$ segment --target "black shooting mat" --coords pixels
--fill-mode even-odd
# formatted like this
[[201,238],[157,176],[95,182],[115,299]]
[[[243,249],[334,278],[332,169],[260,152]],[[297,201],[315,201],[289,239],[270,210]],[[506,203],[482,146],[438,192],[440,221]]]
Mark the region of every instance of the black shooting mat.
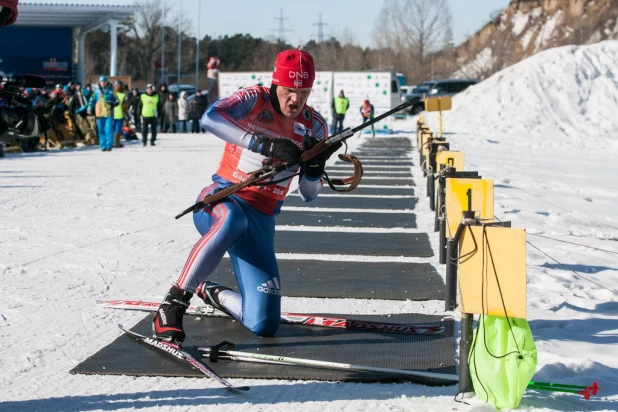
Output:
[[[365,165],[386,166],[413,166],[413,162],[410,160],[402,159],[394,161],[393,160],[381,159],[373,160],[370,158],[361,159],[361,163],[364,167]],[[349,163],[341,161],[337,161],[334,165],[349,165]]]
[[[283,365],[229,361],[210,362],[195,350],[194,346],[214,346],[226,340],[236,345],[234,349],[239,351],[395,369],[406,369],[451,374],[456,374],[454,354],[453,320],[441,321],[442,316],[415,314],[399,314],[395,315],[353,315],[355,319],[394,323],[425,322],[431,324],[440,323],[445,326],[445,331],[437,335],[423,335],[342,329],[291,324],[281,324],[276,336],[272,338],[257,338],[239,322],[226,318],[186,316],[184,325],[187,336],[183,349],[202,361],[224,378],[308,380],[357,382],[380,382],[409,381],[429,385],[449,385],[455,382],[421,377],[404,377],[379,373]],[[200,372],[174,357],[124,334],[69,371],[73,374],[186,377],[205,377]],[[153,314],[150,314],[130,329],[150,337]],[[347,315],[328,314],[327,316],[343,316]]]
[[418,257],[432,257],[433,253],[427,233],[386,233],[364,232],[330,232],[286,231],[276,231],[275,238],[275,250],[279,253],[291,253],[351,255],[395,256]]
[[395,176],[384,177],[364,176],[362,177],[359,187],[376,185],[385,186],[415,186],[414,180],[406,178],[402,179],[394,178]]
[[[417,198],[383,198],[361,197],[353,197],[342,195],[329,197],[323,196],[319,196],[314,200],[310,202],[303,202],[299,196],[288,196],[285,201],[284,206],[292,206],[332,208],[340,208],[349,209],[360,208],[396,210],[413,209],[417,201]],[[401,180],[402,182],[407,180]]]
[[[408,169],[396,169],[392,168],[388,169],[377,169],[363,168],[363,176],[368,176],[403,177],[412,177],[412,172]],[[326,172],[329,177],[334,176],[340,176],[347,177],[353,175],[353,169],[343,168],[329,168]]]
[[[278,264],[281,278],[282,296],[295,297],[372,299],[395,300],[419,300],[444,299],[445,283],[430,263],[372,262],[348,262],[317,260],[299,260],[279,259]],[[215,271],[207,278],[230,287],[239,292],[230,258],[224,258]]]
[[[409,166],[396,166],[398,167],[375,165],[371,165],[371,167],[363,167],[364,172],[372,172],[395,171],[399,171],[410,172],[411,170]],[[341,171],[347,173],[352,173],[354,169],[349,165],[344,165],[339,164],[335,165],[331,165],[326,168],[327,173],[331,173],[337,171]]]
[[379,138],[368,140],[366,140],[360,145],[363,146],[387,147],[394,146],[398,146],[396,145],[404,146],[412,144],[410,138],[404,137],[396,137],[392,138]]
[[353,212],[302,211],[284,210],[276,217],[276,224],[282,226],[304,226],[349,227],[382,228],[416,228],[416,216],[412,213],[408,212],[398,213],[387,213]]
[[414,189],[401,187],[385,188],[365,186],[360,185],[351,192],[336,192],[331,189],[327,186],[323,189],[322,194],[326,193],[330,194],[334,192],[344,196],[348,193],[356,195],[375,195],[379,196],[383,195],[402,196],[414,196]]
[[[412,179],[412,173],[405,173],[397,172],[399,173],[394,173],[387,171],[381,171],[373,172],[365,170],[363,174],[362,180],[364,178],[407,178]],[[352,172],[341,171],[337,170],[327,171],[329,179],[341,179],[346,178],[352,176]]]

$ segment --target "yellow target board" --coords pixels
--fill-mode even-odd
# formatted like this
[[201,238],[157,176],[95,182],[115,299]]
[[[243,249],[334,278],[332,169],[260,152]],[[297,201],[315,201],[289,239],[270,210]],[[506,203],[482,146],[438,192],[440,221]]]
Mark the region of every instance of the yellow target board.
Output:
[[462,212],[470,210],[475,211],[475,217],[483,219],[494,219],[494,180],[483,179],[446,178],[446,194],[445,198],[447,231],[446,238],[453,238],[462,219]]
[[446,111],[451,110],[452,106],[452,100],[450,96],[445,96],[443,97],[434,97],[428,98],[424,101],[425,107],[425,111],[431,112],[432,111]]
[[437,168],[436,172],[440,170],[440,165],[443,164],[453,167],[458,171],[464,171],[464,152],[450,151],[441,151],[436,154],[436,162]]
[[498,227],[467,226],[460,239],[459,286],[460,311],[463,313],[480,314],[505,317],[505,310],[508,317],[526,319],[527,315],[526,266],[526,233],[524,229],[518,229]]

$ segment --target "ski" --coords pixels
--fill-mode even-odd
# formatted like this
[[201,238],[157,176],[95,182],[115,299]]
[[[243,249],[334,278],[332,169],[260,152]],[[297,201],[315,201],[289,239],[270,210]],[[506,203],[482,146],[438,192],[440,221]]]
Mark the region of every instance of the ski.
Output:
[[[443,333],[445,329],[444,325],[411,324],[386,323],[382,322],[357,320],[344,318],[330,317],[305,314],[289,313],[285,312],[281,314],[281,322],[289,324],[298,324],[322,327],[341,328],[355,330],[377,331],[397,333],[418,334],[425,334],[430,335]],[[157,302],[134,300],[98,300],[97,303],[109,308],[150,311],[155,312],[161,304]],[[230,316],[207,305],[202,306],[190,306],[185,313],[193,315],[224,317]]]
[[226,380],[221,377],[215,372],[203,363],[188,353],[182,350],[182,347],[174,344],[161,341],[161,340],[145,336],[125,328],[119,324],[119,328],[124,332],[135,339],[185,362],[198,370],[205,375],[217,381],[228,389],[238,391],[247,391],[251,388],[247,386],[234,386]]

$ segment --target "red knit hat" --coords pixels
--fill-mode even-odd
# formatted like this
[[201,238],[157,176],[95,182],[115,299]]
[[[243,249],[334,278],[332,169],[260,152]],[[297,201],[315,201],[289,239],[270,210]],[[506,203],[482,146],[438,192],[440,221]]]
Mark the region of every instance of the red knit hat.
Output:
[[272,78],[272,83],[279,86],[294,88],[312,88],[315,77],[315,68],[313,58],[310,54],[300,49],[300,45],[297,49],[286,50],[278,54],[276,58]]

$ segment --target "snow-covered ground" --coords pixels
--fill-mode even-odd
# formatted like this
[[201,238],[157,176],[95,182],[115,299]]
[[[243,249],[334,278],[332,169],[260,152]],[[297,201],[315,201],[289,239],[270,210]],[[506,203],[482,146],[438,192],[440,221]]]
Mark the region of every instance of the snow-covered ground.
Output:
[[[105,309],[94,304],[97,299],[118,298],[160,299],[179,272],[198,235],[189,218],[174,221],[174,215],[191,204],[216,167],[223,144],[212,135],[177,135],[162,135],[155,148],[135,144],[107,153],[91,148],[8,156],[0,160],[0,245],[0,410],[15,411],[97,410],[218,411],[488,411],[493,409],[474,397],[466,405],[452,401],[458,387],[429,387],[412,384],[358,384],[296,381],[233,380],[254,389],[244,395],[232,394],[207,379],[69,375],[69,370],[121,334],[115,323],[131,326],[144,317],[142,313]],[[566,53],[562,49],[550,50],[534,57],[539,61],[503,71],[454,99],[454,111],[445,114],[444,127],[452,149],[466,152],[467,170],[478,170],[483,177],[495,179],[495,216],[527,230],[529,242],[546,254],[528,246],[528,295],[529,319],[539,353],[536,380],[581,384],[598,381],[603,390],[588,402],[575,395],[527,391],[518,410],[541,411],[618,410],[618,183],[618,163],[612,160],[618,153],[618,124],[616,95],[618,70],[610,64],[599,68],[617,48],[615,43],[607,42]],[[414,302],[336,299],[283,298],[284,310],[300,312],[325,311],[356,314],[419,312],[445,314],[443,301]],[[438,245],[420,169],[413,166],[419,200],[417,214],[419,229],[428,232],[435,252]],[[527,79],[535,78],[541,84],[560,81],[551,91],[553,114],[538,115],[531,102],[547,97],[548,90]],[[415,118],[396,122],[396,127],[414,140]],[[595,104],[577,94],[593,84]],[[573,113],[581,113],[585,128],[571,125]],[[584,67],[597,67],[596,76],[582,75]],[[426,115],[432,130],[437,130],[437,116]],[[510,87],[485,87],[499,79]],[[426,259],[445,274],[435,258]],[[548,122],[559,127],[541,127]],[[363,139],[354,138],[353,147]]]

